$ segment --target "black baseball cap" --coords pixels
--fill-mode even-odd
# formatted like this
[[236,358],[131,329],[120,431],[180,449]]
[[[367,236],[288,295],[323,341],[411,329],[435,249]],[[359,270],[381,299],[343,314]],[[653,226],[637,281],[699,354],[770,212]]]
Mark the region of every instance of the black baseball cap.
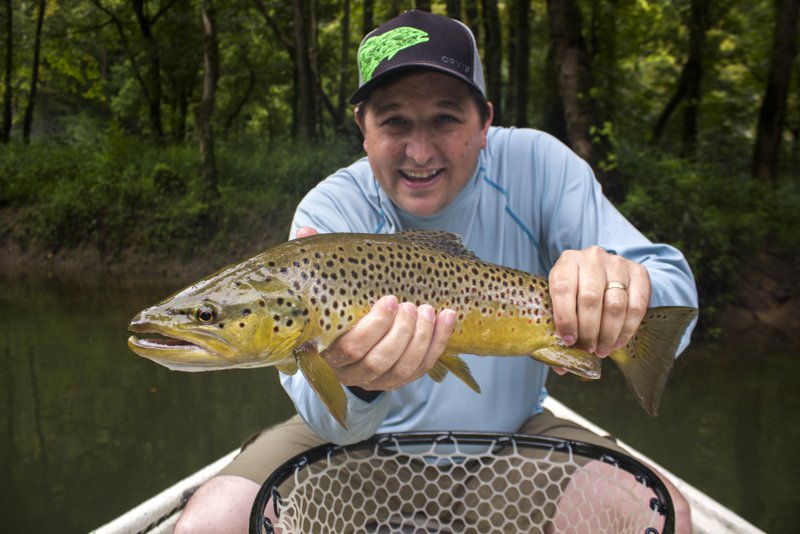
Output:
[[434,70],[454,77],[478,90],[486,98],[485,85],[482,68],[474,35],[466,25],[454,19],[417,10],[411,10],[399,15],[370,32],[362,41],[358,49],[359,87],[350,98],[350,104],[357,104],[365,100],[370,92],[387,76],[402,69],[419,68]]

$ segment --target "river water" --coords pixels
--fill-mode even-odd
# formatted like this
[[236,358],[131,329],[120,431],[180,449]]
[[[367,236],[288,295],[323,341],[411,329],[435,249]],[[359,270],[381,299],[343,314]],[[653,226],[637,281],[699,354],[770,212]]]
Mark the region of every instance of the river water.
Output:
[[[45,277],[0,278],[0,480],[3,490],[0,506],[4,532],[88,532],[234,448],[250,434],[289,415],[293,409],[272,368],[204,373],[175,373],[131,353],[126,347],[126,324],[135,313],[179,288],[180,282],[98,279],[89,274],[82,280],[62,280]],[[649,418],[636,404],[616,370],[609,365],[602,380],[590,383],[552,375],[547,385],[557,398],[770,533],[800,531],[795,505],[800,501],[800,468],[794,460],[800,437],[800,389],[796,384],[800,363],[800,348],[777,335],[756,331],[734,331],[717,344],[696,344],[677,361],[657,418]]]

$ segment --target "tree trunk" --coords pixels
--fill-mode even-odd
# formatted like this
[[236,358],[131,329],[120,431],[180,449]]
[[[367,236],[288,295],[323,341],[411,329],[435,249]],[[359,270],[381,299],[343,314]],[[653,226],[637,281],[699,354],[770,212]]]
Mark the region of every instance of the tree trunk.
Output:
[[297,98],[297,113],[296,117],[297,127],[297,138],[303,141],[310,142],[316,138],[316,126],[317,106],[315,97],[316,85],[309,54],[310,48],[309,33],[307,23],[307,15],[310,5],[309,0],[292,0],[292,6],[295,44],[294,48],[295,54],[295,63],[296,81],[295,90]]
[[429,12],[431,11],[431,1],[429,0],[415,0],[415,9],[417,10]]
[[685,157],[695,157],[698,133],[697,121],[698,109],[701,98],[701,85],[703,74],[703,60],[707,33],[710,26],[709,21],[709,8],[710,0],[692,0],[688,24],[689,28],[689,48],[687,60],[681,74],[676,92],[667,104],[659,117],[653,130],[653,142],[658,143],[669,120],[681,102],[685,100],[682,139],[682,152]]
[[485,46],[484,70],[488,99],[493,103],[494,111],[494,124],[503,124],[502,82],[501,76],[502,62],[502,41],[501,28],[497,4],[497,0],[482,0],[482,9],[485,37]]
[[759,116],[753,162],[753,178],[774,187],[776,178],[782,132],[786,111],[787,97],[790,85],[792,65],[796,54],[797,29],[800,10],[800,0],[781,0],[778,4],[776,14],[776,24],[773,43],[773,50],[767,82]]
[[11,0],[5,0],[6,19],[5,56],[4,83],[3,110],[2,125],[0,128],[0,142],[9,143],[12,124],[12,85],[13,63],[13,13]]
[[464,8],[465,14],[465,24],[470,27],[475,37],[476,43],[480,43],[480,38],[481,34],[480,27],[480,21],[478,4],[477,0],[465,0],[465,4]]
[[509,55],[510,79],[508,84],[510,89],[507,101],[508,114],[512,116],[513,124],[518,127],[528,127],[528,96],[530,49],[529,45],[530,23],[529,13],[530,7],[530,0],[514,0],[510,10],[510,32]]
[[461,0],[446,0],[446,13],[448,17],[459,20],[462,20],[461,9]]
[[363,0],[362,5],[362,37],[366,36],[367,34],[375,28],[374,23],[374,0]]
[[202,0],[202,9],[204,64],[203,87],[201,100],[197,112],[197,123],[201,161],[201,175],[206,200],[213,201],[219,197],[217,181],[217,170],[215,160],[214,142],[212,122],[217,84],[219,77],[219,58],[214,6],[212,0]]
[[616,157],[613,151],[609,133],[597,116],[591,94],[592,85],[591,68],[585,41],[582,35],[582,16],[576,0],[548,0],[548,20],[550,28],[550,42],[560,98],[563,106],[568,141],[572,149],[590,164],[609,197],[619,201],[623,195],[623,191],[616,168]]
[[336,125],[337,129],[345,127],[343,123],[345,119],[348,98],[347,89],[348,76],[350,61],[349,55],[350,45],[350,0],[344,0],[343,5],[341,37],[340,60],[339,85],[338,91],[337,114],[340,118],[340,123]]
[[43,25],[46,8],[46,0],[39,0],[38,7],[37,23],[35,35],[31,82],[27,107],[24,115],[23,128],[23,140],[26,144],[29,143],[34,111],[36,100],[38,83],[42,36]]
[[162,91],[161,80],[160,55],[152,30],[152,23],[145,12],[145,0],[131,0],[134,12],[145,44],[147,58],[146,87],[145,96],[148,103],[148,111],[154,140],[158,143],[163,141],[163,130],[161,112]]

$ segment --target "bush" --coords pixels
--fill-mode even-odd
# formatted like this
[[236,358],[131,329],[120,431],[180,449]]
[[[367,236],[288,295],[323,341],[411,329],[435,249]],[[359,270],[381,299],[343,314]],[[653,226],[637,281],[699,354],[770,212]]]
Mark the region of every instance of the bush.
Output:
[[710,166],[692,163],[655,151],[622,146],[620,150],[620,169],[629,187],[626,199],[619,207],[629,220],[654,241],[670,242],[685,254],[693,270],[700,294],[702,310],[701,322],[713,335],[715,312],[733,296],[735,276],[753,252],[769,247],[775,252],[795,250],[798,244],[797,232],[793,230],[799,222],[800,196],[788,186],[777,192],[768,191],[745,176],[732,176]]
[[111,132],[100,145],[96,142],[12,144],[0,147],[0,205],[16,215],[3,217],[4,225],[0,235],[14,238],[25,246],[40,246],[52,250],[89,243],[111,257],[128,247],[146,251],[165,250],[185,255],[203,247],[214,246],[232,248],[255,237],[266,228],[284,238],[295,204],[315,183],[340,166],[350,163],[355,156],[346,143],[338,140],[300,149],[287,142],[271,148],[252,140],[231,146],[219,145],[217,153],[220,197],[218,201],[208,199],[200,182],[197,148],[193,146],[156,147],[140,140]]

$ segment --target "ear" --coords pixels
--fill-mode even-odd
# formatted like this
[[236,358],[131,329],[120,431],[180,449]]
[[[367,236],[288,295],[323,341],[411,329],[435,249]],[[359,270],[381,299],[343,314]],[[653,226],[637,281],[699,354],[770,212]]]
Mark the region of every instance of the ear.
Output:
[[362,145],[365,152],[368,152],[367,144],[366,127],[364,118],[366,115],[366,109],[363,114],[359,113],[360,106],[364,104],[360,104],[354,108],[354,118],[357,125],[362,134],[363,141]]
[[485,148],[487,144],[487,140],[488,130],[492,123],[493,119],[493,106],[491,102],[487,102],[488,112],[488,116],[486,121],[482,128],[481,135],[482,133],[482,139],[481,148]]

